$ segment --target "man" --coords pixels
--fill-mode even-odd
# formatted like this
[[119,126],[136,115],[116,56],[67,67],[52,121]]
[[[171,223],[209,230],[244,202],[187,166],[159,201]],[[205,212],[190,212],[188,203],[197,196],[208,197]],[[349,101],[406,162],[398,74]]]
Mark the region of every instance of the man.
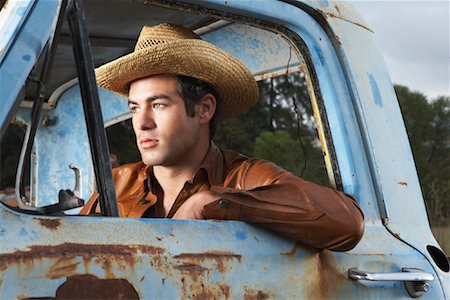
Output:
[[252,75],[244,65],[228,53],[200,39],[197,35],[183,27],[169,24],[143,27],[134,52],[98,68],[96,74],[99,86],[128,97],[132,121],[142,162],[118,167],[113,172],[120,213],[124,217],[149,217],[183,219],[210,219],[239,220],[255,224],[290,237],[315,248],[345,251],[354,247],[361,238],[363,231],[363,215],[355,200],[343,193],[305,181],[267,161],[249,158],[237,153],[219,150],[211,141],[217,121],[226,120],[246,110],[256,102],[258,97],[258,87]]

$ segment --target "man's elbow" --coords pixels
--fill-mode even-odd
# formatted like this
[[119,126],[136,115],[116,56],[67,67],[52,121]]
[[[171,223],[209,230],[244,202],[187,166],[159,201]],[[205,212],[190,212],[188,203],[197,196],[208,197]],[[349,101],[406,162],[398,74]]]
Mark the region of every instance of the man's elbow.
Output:
[[364,218],[363,213],[359,212],[347,219],[346,223],[341,225],[340,237],[339,241],[328,248],[329,250],[336,251],[348,251],[354,248],[359,242],[362,238],[364,231]]

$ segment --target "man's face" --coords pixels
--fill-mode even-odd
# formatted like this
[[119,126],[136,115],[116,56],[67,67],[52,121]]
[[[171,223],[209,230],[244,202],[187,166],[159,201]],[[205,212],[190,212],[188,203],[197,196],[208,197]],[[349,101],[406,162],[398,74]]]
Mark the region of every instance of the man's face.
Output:
[[149,77],[139,79],[131,83],[129,93],[129,106],[132,113],[132,123],[136,135],[138,148],[141,154],[142,160],[146,165],[157,166],[182,166],[196,155],[199,136],[200,121],[197,112],[194,117],[188,117],[186,111],[184,102],[178,90],[175,77],[163,75],[156,75]]

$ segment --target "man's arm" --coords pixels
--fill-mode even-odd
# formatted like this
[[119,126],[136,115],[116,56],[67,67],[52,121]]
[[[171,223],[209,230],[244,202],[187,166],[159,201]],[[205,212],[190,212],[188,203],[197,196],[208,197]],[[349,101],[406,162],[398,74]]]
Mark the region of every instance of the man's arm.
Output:
[[232,220],[238,220],[252,223],[293,238],[307,245],[317,248],[338,251],[344,251],[352,249],[362,237],[364,226],[364,216],[355,200],[344,193],[303,180],[269,162],[258,160],[250,164],[246,172],[239,171],[237,187],[230,187],[212,186],[208,193],[193,195],[197,198],[185,202],[173,218],[180,218],[185,213],[192,214],[195,210],[198,218]]

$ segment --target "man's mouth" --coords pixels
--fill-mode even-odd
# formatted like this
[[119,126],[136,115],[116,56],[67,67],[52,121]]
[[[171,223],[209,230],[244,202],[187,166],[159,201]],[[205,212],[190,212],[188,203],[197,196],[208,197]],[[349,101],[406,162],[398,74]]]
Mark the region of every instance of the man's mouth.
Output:
[[142,149],[148,149],[156,147],[158,145],[159,141],[155,139],[148,139],[144,138],[139,141],[139,143]]

